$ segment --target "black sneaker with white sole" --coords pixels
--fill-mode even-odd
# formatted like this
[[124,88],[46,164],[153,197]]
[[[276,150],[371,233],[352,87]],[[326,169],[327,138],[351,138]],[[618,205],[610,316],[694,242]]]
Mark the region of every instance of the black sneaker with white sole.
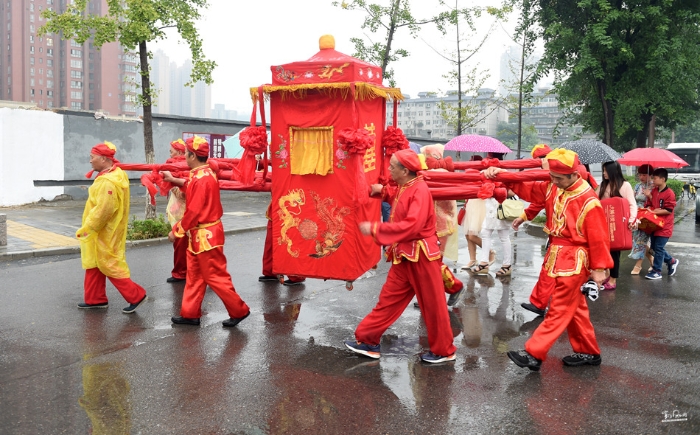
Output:
[[83,302],[78,304],[77,303],[77,307],[81,309],[104,309],[108,308],[108,302],[95,304],[90,304]]

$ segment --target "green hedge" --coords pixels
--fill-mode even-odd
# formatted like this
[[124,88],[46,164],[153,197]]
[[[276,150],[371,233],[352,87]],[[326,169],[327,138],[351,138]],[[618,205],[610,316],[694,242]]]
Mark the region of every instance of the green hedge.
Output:
[[162,214],[155,219],[138,220],[134,214],[128,225],[127,230],[127,240],[140,240],[158,238],[167,236],[171,230],[171,226]]

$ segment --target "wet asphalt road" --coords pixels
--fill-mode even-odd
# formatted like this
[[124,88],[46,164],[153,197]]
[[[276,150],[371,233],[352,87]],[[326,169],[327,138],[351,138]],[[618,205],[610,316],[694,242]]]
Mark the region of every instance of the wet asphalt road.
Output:
[[604,362],[600,367],[564,368],[559,359],[571,352],[565,335],[556,343],[539,374],[514,366],[504,352],[521,348],[540,320],[519,306],[527,300],[542,261],[544,240],[539,229],[522,230],[514,237],[515,265],[513,278],[462,276],[469,291],[450,313],[457,351],[457,362],[427,367],[415,355],[428,345],[419,311],[411,306],[383,338],[381,361],[358,357],[345,350],[341,341],[352,338],[355,325],[372,308],[387,271],[386,263],[356,282],[353,292],[346,291],[343,282],[310,280],[303,286],[289,288],[273,283],[258,283],[264,232],[256,232],[227,237],[225,250],[237,290],[252,309],[252,315],[235,329],[223,329],[220,322],[227,318],[223,305],[210,291],[206,295],[201,327],[171,326],[170,317],[178,314],[183,286],[164,283],[171,266],[171,249],[168,245],[130,249],[127,254],[133,279],[148,289],[149,299],[133,316],[119,312],[126,303],[108,283],[109,310],[81,311],[74,306],[82,300],[82,271],[77,256],[52,257],[0,264],[0,434],[323,434],[360,433],[375,434],[570,433],[595,434],[700,433],[700,290],[698,285],[700,230],[689,217],[678,226],[668,250],[682,261],[677,276],[656,281],[628,275],[633,263],[624,255],[618,290],[604,293],[598,301],[589,303]]

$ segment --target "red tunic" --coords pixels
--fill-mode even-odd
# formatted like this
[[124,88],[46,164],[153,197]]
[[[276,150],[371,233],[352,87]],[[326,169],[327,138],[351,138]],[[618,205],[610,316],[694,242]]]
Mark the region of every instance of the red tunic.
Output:
[[187,234],[189,235],[189,251],[196,254],[223,246],[225,237],[220,219],[223,214],[223,210],[220,199],[220,192],[217,177],[208,165],[204,165],[191,170],[186,192],[187,204],[185,212],[181,221],[175,224],[173,231],[176,237],[180,238]]
[[[604,269],[612,267],[613,263],[609,253],[609,235],[606,229],[604,211],[595,193],[584,179],[580,179],[564,191],[548,182],[528,182],[512,185],[512,190],[524,200],[534,203],[545,203],[546,219],[544,231],[550,235],[551,245],[544,266],[550,276],[568,276],[583,273],[585,269]],[[594,245],[596,249],[588,249]]]
[[436,228],[436,219],[432,197],[421,175],[399,187],[392,187],[386,186],[383,190],[383,200],[392,204],[392,208],[389,222],[375,222],[372,227],[372,234],[377,244],[390,247],[387,250],[387,258],[397,265],[404,258],[413,262],[417,262],[421,251],[431,261],[441,259]]

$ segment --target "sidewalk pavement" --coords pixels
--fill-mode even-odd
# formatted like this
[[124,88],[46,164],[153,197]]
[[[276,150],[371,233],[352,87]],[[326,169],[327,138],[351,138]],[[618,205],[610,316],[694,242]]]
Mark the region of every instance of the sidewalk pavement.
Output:
[[[7,224],[7,246],[0,246],[0,262],[35,257],[79,253],[79,243],[75,237],[75,233],[80,227],[85,200],[60,199],[53,201],[47,201],[13,207],[0,207],[0,214],[6,214]],[[222,220],[226,235],[265,229],[267,224],[265,213],[270,200],[270,193],[222,191],[221,196],[224,213]],[[130,215],[143,219],[146,202],[146,196],[131,197]],[[138,246],[171,243],[165,238],[137,241],[127,241],[127,248]],[[165,214],[166,198],[158,196],[157,201],[157,214]]]

